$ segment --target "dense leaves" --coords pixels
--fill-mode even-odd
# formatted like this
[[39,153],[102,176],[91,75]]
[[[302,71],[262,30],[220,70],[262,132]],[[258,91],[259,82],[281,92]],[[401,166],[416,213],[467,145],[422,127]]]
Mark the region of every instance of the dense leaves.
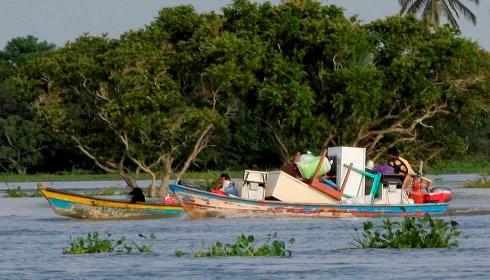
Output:
[[381,227],[375,228],[371,221],[365,222],[363,226],[363,232],[355,237],[355,241],[351,245],[358,248],[398,248],[444,248],[457,247],[458,243],[457,239],[461,234],[457,227],[457,222],[453,221],[448,222],[441,219],[433,218],[427,214],[422,217],[407,217],[401,222],[394,222],[389,219],[384,220]]
[[[253,234],[246,236],[242,234],[237,237],[234,243],[225,243],[218,241],[207,249],[203,249],[193,250],[193,256],[197,258],[200,257],[211,257],[234,256],[246,256],[250,257],[265,256],[291,256],[291,251],[286,249],[286,242],[279,239],[276,232],[272,234],[268,234],[266,239],[261,241],[256,239]],[[175,252],[177,258],[187,254],[183,251],[179,250]],[[292,245],[296,239],[292,238],[287,242]]]
[[68,246],[63,248],[63,254],[89,254],[100,253],[119,252],[130,253],[134,250],[143,253],[148,253],[152,251],[153,243],[156,237],[154,234],[147,236],[140,234],[138,236],[140,240],[128,240],[123,236],[116,240],[112,240],[110,232],[104,238],[96,231],[87,234],[87,237],[82,236],[78,236],[74,239],[70,238],[70,242]]
[[[369,158],[379,160],[388,147],[397,146],[406,156],[426,160],[472,153],[488,155],[490,84],[490,55],[475,43],[461,37],[454,28],[436,26],[411,16],[395,16],[363,25],[355,18],[346,18],[340,8],[311,1],[288,1],[276,6],[269,3],[260,4],[245,0],[236,0],[220,12],[197,13],[192,6],[164,7],[152,22],[142,29],[130,31],[115,39],[84,35],[53,52],[46,43],[38,43],[40,50],[50,49],[28,57],[17,55],[16,48],[8,48],[2,54],[0,73],[6,73],[0,88],[2,123],[11,139],[18,139],[14,150],[5,137],[1,138],[2,154],[12,159],[22,153],[29,153],[22,165],[3,160],[4,169],[19,172],[47,156],[39,151],[47,141],[58,143],[68,140],[96,166],[108,172],[117,172],[130,186],[135,186],[138,173],[145,172],[151,177],[152,196],[156,194],[156,179],[161,179],[160,194],[164,193],[170,175],[179,179],[187,169],[250,167],[256,168],[277,167],[298,150],[318,150],[329,145],[349,145],[366,147]],[[63,138],[47,140],[32,124],[34,120]],[[7,127],[15,126],[33,131],[29,142]],[[23,66],[14,72],[7,66],[13,63]]]

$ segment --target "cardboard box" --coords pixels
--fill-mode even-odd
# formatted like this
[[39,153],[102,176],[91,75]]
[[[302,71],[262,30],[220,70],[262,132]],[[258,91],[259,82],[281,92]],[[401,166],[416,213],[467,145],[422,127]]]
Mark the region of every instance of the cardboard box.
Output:
[[300,180],[295,178],[284,172],[280,171],[273,171],[267,173],[267,178],[265,194],[265,198],[272,197],[284,202],[299,203],[313,203],[338,204],[335,200],[323,193],[309,186]]

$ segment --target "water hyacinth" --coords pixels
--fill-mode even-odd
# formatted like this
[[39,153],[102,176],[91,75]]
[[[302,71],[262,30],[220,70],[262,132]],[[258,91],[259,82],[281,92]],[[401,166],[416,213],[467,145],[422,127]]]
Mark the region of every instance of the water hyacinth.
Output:
[[[291,251],[286,249],[286,242],[277,239],[277,232],[267,235],[267,237],[261,246],[256,247],[258,240],[252,235],[245,236],[243,233],[236,238],[235,243],[229,244],[218,241],[206,250],[200,250],[192,251],[194,257],[235,256],[291,256]],[[174,253],[178,257],[186,255],[185,251],[179,250]],[[292,237],[288,242],[289,244],[293,244],[295,240]],[[204,245],[203,241],[202,245]]]
[[23,190],[22,190],[20,186],[16,188],[11,188],[9,187],[6,191],[5,197],[10,198],[17,198],[28,197],[29,195]]
[[141,238],[139,242],[132,240],[128,240],[123,236],[116,240],[111,239],[111,234],[107,233],[105,237],[101,237],[98,232],[87,233],[87,237],[79,236],[74,239],[71,239],[69,246],[63,248],[63,254],[87,254],[111,252],[126,253],[131,253],[135,247],[139,253],[147,253],[152,251],[152,244],[156,237],[153,233],[148,237],[140,233],[137,237]]
[[458,242],[456,238],[460,237],[461,233],[457,228],[457,222],[453,221],[448,222],[442,219],[433,219],[428,213],[422,217],[407,217],[401,222],[393,222],[389,219],[383,220],[383,225],[375,229],[374,224],[370,221],[363,223],[363,230],[361,234],[357,233],[354,242],[350,243],[351,247],[356,248],[449,248],[458,246]]

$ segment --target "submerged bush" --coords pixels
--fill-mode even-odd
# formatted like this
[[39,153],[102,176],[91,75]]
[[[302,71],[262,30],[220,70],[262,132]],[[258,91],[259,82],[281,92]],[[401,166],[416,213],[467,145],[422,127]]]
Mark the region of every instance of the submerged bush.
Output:
[[114,187],[110,187],[108,188],[104,188],[97,190],[91,191],[87,191],[86,190],[85,195],[94,196],[110,196],[123,194],[125,193],[121,191]]
[[138,243],[133,240],[128,240],[123,236],[117,240],[110,239],[111,235],[109,232],[103,239],[98,232],[87,233],[87,237],[79,236],[72,240],[70,236],[70,243],[68,247],[63,248],[63,254],[86,254],[110,252],[131,253],[135,247],[140,253],[152,252],[152,244],[155,238],[155,234],[152,234],[148,237],[141,234],[137,235],[142,238]]
[[15,198],[28,197],[28,194],[24,191],[22,190],[20,186],[16,188],[10,188],[10,187],[6,190],[6,194],[5,197],[11,198]]
[[18,188],[11,188],[9,187],[6,191],[6,193],[4,197],[9,198],[15,198],[34,197],[38,197],[42,196],[40,192],[37,190],[33,192],[30,194],[23,190],[22,190],[20,186],[16,187]]
[[441,219],[433,219],[428,213],[422,217],[408,217],[404,218],[403,222],[393,222],[389,219],[384,220],[383,224],[380,228],[376,229],[371,221],[363,223],[363,232],[355,237],[354,242],[349,244],[356,248],[440,248],[457,247],[458,245],[456,238],[460,236],[460,232],[457,229],[457,222],[453,221],[447,222]]
[[490,188],[490,174],[482,174],[477,180],[468,182],[464,184],[464,187],[469,188]]
[[[268,234],[267,237],[261,246],[257,247],[256,246],[257,241],[253,235],[246,236],[243,234],[237,237],[235,243],[231,244],[226,244],[218,241],[206,250],[200,250],[192,251],[194,257],[232,256],[291,256],[291,251],[286,249],[286,245],[284,241],[277,239],[277,232],[272,234]],[[179,250],[174,253],[178,258],[187,254],[180,250]],[[287,242],[290,244],[294,243],[294,238],[292,238]]]

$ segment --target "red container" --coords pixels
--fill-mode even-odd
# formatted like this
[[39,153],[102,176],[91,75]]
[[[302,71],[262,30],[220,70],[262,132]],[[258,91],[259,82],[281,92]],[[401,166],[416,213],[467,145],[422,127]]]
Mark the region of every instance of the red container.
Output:
[[428,193],[424,195],[424,201],[428,203],[443,203],[447,202],[451,200],[452,196],[451,192],[437,192],[433,193]]
[[178,198],[172,197],[174,196],[167,195],[164,199],[165,206],[166,205],[178,205],[179,203],[177,199]]
[[222,195],[227,195],[227,193],[222,190],[218,188],[214,188],[216,189],[211,189],[211,193]]

